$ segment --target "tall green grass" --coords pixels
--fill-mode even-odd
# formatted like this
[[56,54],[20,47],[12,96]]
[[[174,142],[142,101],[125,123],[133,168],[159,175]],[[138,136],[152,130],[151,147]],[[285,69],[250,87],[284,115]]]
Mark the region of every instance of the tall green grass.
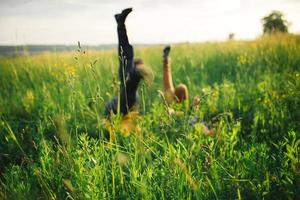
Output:
[[[300,37],[291,35],[277,35],[250,41],[234,41],[211,43],[174,45],[171,53],[173,79],[176,84],[183,82],[189,87],[190,99],[197,94],[201,100],[199,109],[179,116],[168,115],[158,91],[162,89],[162,46],[137,49],[135,54],[154,70],[156,77],[150,88],[142,84],[140,88],[141,100],[138,128],[134,129],[129,137],[124,137],[118,128],[114,130],[116,138],[112,144],[107,140],[103,117],[104,103],[117,93],[118,87],[117,72],[119,68],[116,51],[83,51],[64,53],[48,53],[26,56],[0,58],[0,199],[247,199],[300,199],[300,165],[299,161],[300,135]],[[208,137],[196,128],[188,126],[190,115],[199,117],[210,125],[216,132],[215,137]],[[173,105],[174,109],[183,109],[177,105]],[[118,121],[117,117],[115,123],[117,128]]]

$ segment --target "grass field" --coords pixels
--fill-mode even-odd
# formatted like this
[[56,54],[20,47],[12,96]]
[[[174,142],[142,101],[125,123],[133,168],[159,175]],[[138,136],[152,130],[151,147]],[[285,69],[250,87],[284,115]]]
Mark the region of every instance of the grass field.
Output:
[[[233,41],[214,43],[190,44],[174,45],[171,53],[174,84],[182,82],[188,86],[190,94],[190,101],[195,94],[201,97],[200,108],[192,112],[213,127],[216,133],[212,138],[202,133],[201,129],[189,126],[189,114],[177,115],[168,115],[158,91],[162,89],[161,71],[163,46],[136,49],[136,56],[142,58],[155,71],[155,79],[151,86],[140,85],[140,115],[137,120],[137,127],[132,130],[127,138],[120,131],[118,115],[114,119],[114,129],[115,139],[112,143],[106,139],[103,113],[105,102],[118,92],[117,76],[118,64],[116,51],[86,51],[80,48],[78,52],[52,53],[14,57],[1,57],[0,63],[0,199],[300,199],[300,37],[293,35],[279,35],[257,39],[253,41]],[[175,110],[185,110],[179,105],[172,105]]]

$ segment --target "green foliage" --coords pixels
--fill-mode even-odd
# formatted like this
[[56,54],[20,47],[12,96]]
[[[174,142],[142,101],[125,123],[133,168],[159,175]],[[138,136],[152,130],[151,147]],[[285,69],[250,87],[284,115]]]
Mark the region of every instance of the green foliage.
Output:
[[263,24],[263,30],[264,34],[268,33],[268,34],[272,33],[279,32],[287,33],[288,31],[288,23],[286,19],[284,19],[284,15],[279,11],[272,11],[269,15],[265,16],[262,20]]
[[[200,98],[200,107],[189,114],[183,112],[179,115],[169,115],[158,92],[162,87],[162,46],[137,49],[136,55],[142,58],[155,72],[156,77],[150,88],[141,83],[140,92],[141,96],[140,117],[135,128],[129,137],[125,137],[116,129],[115,141],[111,143],[106,139],[107,133],[103,119],[104,103],[118,92],[117,69],[118,65],[116,52],[107,51],[82,51],[56,54],[48,53],[25,56],[0,58],[0,199],[275,199],[298,199],[300,183],[300,162],[299,158],[300,144],[300,36],[282,35],[264,37],[253,41],[230,41],[222,43],[188,44],[175,45],[171,53],[174,84],[182,82],[188,86],[191,100],[197,94]],[[201,129],[189,126],[189,118],[197,116],[215,130],[215,137],[204,135]],[[182,105],[171,105],[177,113],[183,110]],[[113,120],[116,127],[120,121],[117,116]]]

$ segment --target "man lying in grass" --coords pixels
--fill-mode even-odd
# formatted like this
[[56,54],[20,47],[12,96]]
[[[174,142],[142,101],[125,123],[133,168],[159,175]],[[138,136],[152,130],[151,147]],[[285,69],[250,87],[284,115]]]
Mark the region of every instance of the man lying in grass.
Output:
[[[171,48],[170,46],[166,46],[163,51],[163,65],[162,67],[163,77],[164,97],[168,105],[172,104],[174,102],[179,103],[183,103],[186,110],[187,110],[190,114],[192,109],[198,109],[200,101],[199,97],[197,96],[194,97],[193,102],[190,108],[189,109],[189,104],[188,99],[189,101],[188,89],[186,85],[181,83],[175,87],[174,88],[172,77],[171,64],[171,60],[169,56]],[[189,121],[190,125],[196,127],[200,127],[205,134],[212,136],[214,135],[214,130],[208,128],[208,125],[204,122],[200,121],[198,116],[190,116],[190,120]],[[174,113],[178,115],[179,114],[178,112],[174,112],[171,108],[168,107],[168,111],[169,115]]]
[[[125,21],[128,15],[132,10],[132,8],[128,8],[123,10],[120,14],[115,14],[115,19],[117,23],[118,43],[119,69],[120,91],[119,95],[114,97],[106,104],[105,111],[105,115],[108,120],[112,114],[121,114],[123,118],[123,122],[126,122],[126,124],[130,124],[131,118],[138,114],[139,98],[137,92],[139,82],[143,79],[146,84],[148,84],[152,81],[154,77],[153,73],[151,69],[144,65],[142,59],[134,59],[134,49],[130,44],[128,38],[125,23]],[[107,125],[109,130],[111,129],[110,125]]]

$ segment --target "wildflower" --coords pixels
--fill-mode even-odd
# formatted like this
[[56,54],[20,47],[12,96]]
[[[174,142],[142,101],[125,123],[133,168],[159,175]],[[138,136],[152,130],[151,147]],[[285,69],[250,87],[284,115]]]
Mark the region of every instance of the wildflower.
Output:
[[238,60],[238,64],[243,65],[247,63],[247,57],[244,55],[240,55]]
[[200,123],[196,123],[194,126],[197,132],[205,134],[205,135],[213,137],[215,135],[215,131],[213,129],[209,129],[207,125],[205,123],[201,122]]
[[138,126],[137,122],[138,116],[138,112],[134,111],[133,111],[131,112],[130,112],[125,116],[121,119],[120,123],[115,123],[112,121],[105,119],[104,122],[104,126],[107,131],[108,131],[109,137],[109,141],[112,142],[115,140],[116,129],[117,131],[119,130],[122,135],[122,136],[127,137],[133,132],[137,133],[137,134],[141,132],[141,128]]
[[150,166],[148,169],[147,167],[146,173],[149,179],[151,179],[153,176],[154,172],[152,168]]
[[254,49],[257,49],[257,44],[255,43],[251,43],[251,47]]
[[75,75],[76,71],[75,67],[74,66],[70,66],[66,68],[66,72],[71,75]]
[[241,54],[238,58],[237,62],[240,66],[241,65],[251,64],[253,62],[253,58],[251,58],[251,56],[246,53]]
[[133,130],[137,130],[139,133],[140,129],[137,125],[136,122],[136,120],[138,116],[138,112],[130,112],[125,116],[124,116],[122,121],[121,124],[120,130],[121,130],[122,135],[126,137],[130,135],[130,134]]

